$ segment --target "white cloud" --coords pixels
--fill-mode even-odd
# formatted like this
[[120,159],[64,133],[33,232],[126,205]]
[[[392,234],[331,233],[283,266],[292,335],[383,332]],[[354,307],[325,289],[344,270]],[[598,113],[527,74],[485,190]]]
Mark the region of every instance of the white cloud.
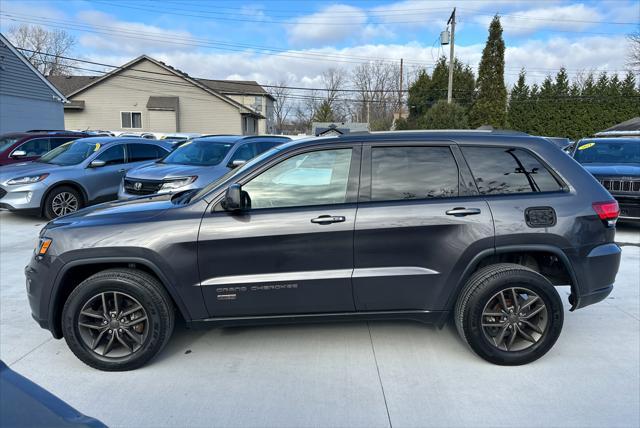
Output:
[[189,32],[167,29],[137,22],[119,21],[114,16],[98,11],[83,11],[78,13],[78,19],[83,23],[95,26],[96,31],[103,32],[108,34],[97,34],[83,33],[79,39],[80,44],[85,48],[103,52],[137,53],[150,52],[157,50],[179,50],[185,47],[179,43],[189,44],[193,42],[193,37]]
[[[420,66],[433,66],[431,47],[413,43],[403,44],[378,44],[360,45],[342,49],[329,48],[286,51],[285,55],[273,56],[259,56],[249,52],[237,53],[215,53],[184,51],[176,51],[154,54],[159,59],[196,77],[220,79],[247,79],[264,83],[287,80],[294,86],[320,87],[320,76],[328,67],[341,67],[347,70],[353,69],[360,58],[386,58],[390,60],[405,59],[406,70],[410,71]],[[528,82],[541,82],[547,74],[554,74],[562,66],[568,68],[570,77],[582,70],[621,70],[625,68],[625,50],[624,37],[603,37],[595,36],[571,40],[564,38],[556,38],[545,41],[531,40],[519,45],[507,46],[505,56],[505,79],[509,85],[513,84],[521,67],[527,69]],[[469,64],[476,73],[484,43],[464,46],[456,45],[456,57]],[[329,58],[314,60],[291,58],[299,53],[348,56],[347,62],[333,61]],[[132,57],[116,57],[96,56],[89,59],[116,65],[124,64]]]
[[296,24],[288,28],[289,41],[292,46],[325,45],[342,41],[349,38],[361,35],[364,26],[365,26],[367,19],[366,13],[361,9],[347,5],[336,4],[328,7],[319,12],[309,15],[301,16],[295,20]]

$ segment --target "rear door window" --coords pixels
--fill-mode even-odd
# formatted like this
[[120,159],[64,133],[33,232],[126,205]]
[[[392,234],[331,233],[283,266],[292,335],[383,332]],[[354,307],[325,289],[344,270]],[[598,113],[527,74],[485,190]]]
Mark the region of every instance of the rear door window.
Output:
[[549,170],[535,157],[525,150],[512,148],[486,147],[462,147],[463,154],[471,170],[480,193],[486,195],[543,192],[557,191],[562,190],[562,186]]
[[371,201],[389,201],[453,197],[458,196],[459,187],[458,176],[459,178],[458,168],[452,153],[448,147],[376,147],[372,147],[371,192]]
[[158,159],[162,157],[168,153],[168,152],[157,146],[152,144],[127,144],[128,156],[128,162],[138,162]]

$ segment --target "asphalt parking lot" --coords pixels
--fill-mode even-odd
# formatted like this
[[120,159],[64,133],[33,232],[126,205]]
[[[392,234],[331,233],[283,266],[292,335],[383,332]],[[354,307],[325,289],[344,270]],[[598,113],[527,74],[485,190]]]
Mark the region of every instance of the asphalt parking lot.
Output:
[[[0,211],[0,358],[14,370],[36,382],[82,412],[113,426],[160,427],[165,426],[348,427],[503,426],[640,427],[640,228],[619,226],[617,240],[623,247],[622,265],[612,295],[604,302],[570,314],[567,308],[564,328],[558,343],[544,358],[526,366],[501,367],[488,364],[467,350],[451,326],[441,329],[408,322],[343,323],[312,325],[192,330],[178,326],[168,347],[150,364],[133,372],[105,373],[87,367],[73,356],[63,340],[55,340],[32,320],[25,292],[23,271],[44,221]],[[560,289],[565,301],[568,290]]]

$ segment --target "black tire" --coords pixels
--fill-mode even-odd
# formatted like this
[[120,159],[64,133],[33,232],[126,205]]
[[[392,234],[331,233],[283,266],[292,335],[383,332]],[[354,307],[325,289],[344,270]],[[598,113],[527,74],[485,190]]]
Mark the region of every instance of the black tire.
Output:
[[[461,337],[475,353],[487,361],[500,365],[520,365],[529,363],[541,357],[552,348],[559,336],[562,328],[564,315],[562,302],[555,288],[545,277],[534,271],[521,265],[502,263],[482,268],[471,276],[459,296],[455,308],[454,316],[457,329]],[[531,309],[533,304],[518,312],[539,310],[538,315],[534,314],[535,319],[543,323],[545,328],[535,325],[543,333],[536,332],[536,338],[532,337],[528,324],[523,325],[519,320],[524,319],[513,313],[499,309],[492,310],[490,305],[509,293],[511,302],[520,302],[521,308],[528,300],[518,300],[523,289],[532,292],[522,294],[536,303],[535,309]],[[512,334],[516,334],[511,344],[522,343],[522,349],[509,349],[504,334],[510,339]],[[500,310],[501,317],[490,317],[485,314]],[[523,339],[526,333],[528,340]],[[537,339],[535,343],[529,339]],[[511,294],[513,289],[518,290]]]
[[43,213],[47,219],[53,219],[63,215],[60,210],[59,206],[53,207],[58,198],[68,198],[70,211],[63,213],[65,214],[69,214],[82,208],[84,205],[83,196],[75,189],[68,186],[59,186],[50,191],[43,203]]
[[[116,268],[97,273],[85,280],[69,294],[62,313],[62,328],[64,337],[70,349],[81,361],[94,368],[106,371],[123,371],[136,369],[144,365],[160,352],[169,340],[174,327],[174,308],[171,300],[162,286],[155,278],[148,274],[134,269]],[[139,343],[129,339],[123,332],[120,337],[127,339],[125,344],[132,344],[138,349],[130,350],[114,341],[115,348],[120,347],[122,352],[131,354],[120,356],[111,356],[109,350],[104,355],[92,350],[87,337],[89,329],[81,328],[79,324],[81,314],[88,304],[103,293],[107,296],[119,295],[122,307],[120,313],[125,313],[123,301],[125,295],[129,297],[143,308],[136,313],[145,315],[148,321],[140,322],[136,328],[141,327],[143,332],[138,335]],[[102,340],[116,334],[118,326],[107,332]],[[98,319],[97,324],[104,323]]]

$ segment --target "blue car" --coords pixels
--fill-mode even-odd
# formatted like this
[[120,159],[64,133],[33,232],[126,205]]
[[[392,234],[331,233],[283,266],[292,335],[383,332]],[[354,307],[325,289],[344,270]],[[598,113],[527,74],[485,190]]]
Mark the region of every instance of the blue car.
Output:
[[137,196],[161,193],[172,193],[192,189],[201,188],[218,179],[231,170],[243,164],[256,156],[291,139],[283,136],[246,136],[222,135],[218,136],[204,137],[185,142],[162,159],[150,164],[130,170],[123,179],[118,194],[118,199],[126,199]]
[[13,211],[27,211],[43,215],[50,219],[69,214],[85,206],[116,199],[120,183],[127,170],[143,165],[163,157],[169,153],[172,147],[169,143],[138,138],[104,137],[88,137],[65,143],[48,152],[34,162],[26,162],[3,166],[0,172],[0,207]]

